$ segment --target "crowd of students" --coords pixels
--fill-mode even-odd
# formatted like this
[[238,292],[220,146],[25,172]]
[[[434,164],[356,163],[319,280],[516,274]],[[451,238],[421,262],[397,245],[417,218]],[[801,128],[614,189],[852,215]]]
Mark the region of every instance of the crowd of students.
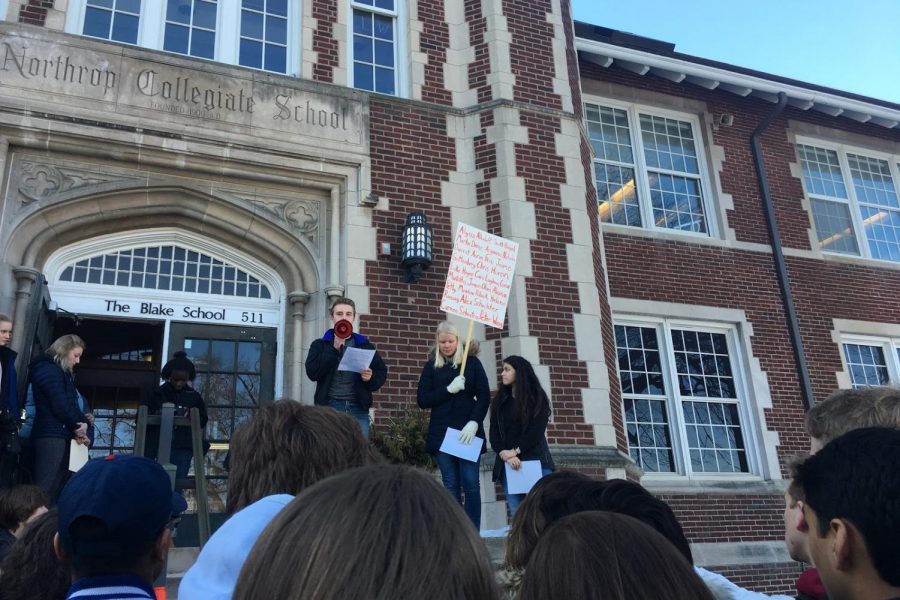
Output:
[[[443,485],[421,469],[384,464],[369,442],[348,390],[371,398],[363,373],[335,384],[344,404],[335,407],[329,383],[316,407],[284,399],[266,405],[232,437],[226,522],[213,534],[181,581],[177,597],[182,600],[251,599],[409,598],[494,600],[633,599],[760,599],[770,597],[743,588],[694,564],[690,545],[671,507],[634,481],[599,481],[577,472],[554,470],[545,435],[550,405],[531,364],[517,356],[504,358],[498,393],[490,400],[483,367],[474,355],[464,362],[459,333],[449,322],[437,327],[434,352],[423,368],[418,391],[418,405],[431,411],[427,445],[437,456]],[[791,482],[785,494],[785,539],[792,558],[814,566],[798,582],[798,599],[820,590],[832,600],[899,600],[900,592],[900,392],[889,387],[838,391],[806,413],[811,453],[790,465]],[[47,496],[35,486],[13,486],[0,492],[0,544],[11,542],[0,565],[0,600],[84,598],[99,600],[154,598],[153,581],[160,575],[184,503],[160,465],[148,458],[112,455],[90,461],[61,488],[55,508],[46,512]],[[490,441],[500,467],[518,468],[523,460],[538,460],[546,472],[526,496],[508,499],[512,519],[502,566],[494,568],[478,531],[480,494],[469,464],[439,456],[447,427],[456,428],[461,444],[482,438],[490,403]],[[343,355],[332,337],[319,354]],[[495,468],[496,480],[505,484],[505,468]]]

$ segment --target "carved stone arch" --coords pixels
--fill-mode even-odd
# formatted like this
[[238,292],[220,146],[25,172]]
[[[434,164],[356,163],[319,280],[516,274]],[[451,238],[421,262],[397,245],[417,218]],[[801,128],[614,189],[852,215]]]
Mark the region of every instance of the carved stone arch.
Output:
[[173,227],[214,239],[267,265],[279,274],[287,290],[317,290],[323,285],[320,275],[322,268],[312,241],[305,236],[293,234],[270,217],[263,208],[255,209],[252,204],[239,203],[183,186],[157,186],[108,190],[61,199],[41,207],[25,217],[15,225],[7,239],[6,257],[9,263],[41,269],[50,255],[59,249],[93,237],[149,228]]

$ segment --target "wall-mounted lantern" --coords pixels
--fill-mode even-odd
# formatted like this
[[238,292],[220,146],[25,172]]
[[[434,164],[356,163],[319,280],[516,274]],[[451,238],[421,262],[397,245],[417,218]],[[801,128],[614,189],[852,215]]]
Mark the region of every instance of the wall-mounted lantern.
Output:
[[407,217],[402,234],[402,258],[401,265],[406,271],[406,282],[411,283],[417,282],[423,271],[432,264],[433,256],[433,236],[431,228],[427,222],[424,212],[412,212]]

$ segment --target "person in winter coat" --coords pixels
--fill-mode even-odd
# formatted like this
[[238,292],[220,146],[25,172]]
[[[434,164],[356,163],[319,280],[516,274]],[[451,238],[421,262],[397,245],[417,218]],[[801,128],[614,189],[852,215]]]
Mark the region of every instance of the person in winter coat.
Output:
[[[314,398],[315,404],[327,406],[339,411],[347,413],[356,418],[365,436],[369,438],[370,422],[369,413],[372,403],[372,394],[384,385],[387,375],[387,367],[376,349],[376,351],[369,367],[358,373],[350,371],[342,371],[338,369],[346,347],[375,350],[375,346],[366,337],[354,332],[347,339],[337,336],[333,327],[325,333],[322,338],[314,341],[311,346],[305,364],[306,372],[309,378],[317,383]],[[355,303],[351,299],[342,297],[335,300],[330,311],[332,323],[336,324],[342,321],[354,322],[356,316]]]
[[34,453],[34,466],[33,481],[47,494],[49,501],[48,506],[55,505],[59,493],[69,477],[68,462],[70,440],[74,439],[80,444],[90,446],[93,434],[93,418],[81,407],[72,370],[80,361],[86,345],[80,337],[69,334],[58,338],[48,349],[47,353],[38,357],[31,363],[29,376],[35,403],[36,411],[31,437]]
[[8,315],[0,313],[0,489],[12,487],[16,482],[19,459],[20,445],[17,434],[17,427],[19,416],[19,408],[16,370],[15,366],[17,354],[10,346],[12,338],[13,324],[11,319]]
[[[161,375],[165,382],[153,391],[149,398],[145,399],[142,404],[148,406],[148,414],[161,414],[163,403],[175,404],[175,416],[189,416],[191,408],[199,409],[200,425],[204,430],[208,421],[207,408],[201,395],[190,386],[196,377],[195,366],[184,351],[178,351],[162,368]],[[176,478],[184,478],[188,476],[193,456],[192,431],[186,427],[176,427],[173,433],[170,459],[176,467]],[[148,436],[148,456],[155,457],[158,449],[158,427],[154,427],[154,436]],[[205,434],[203,438],[205,447]]]
[[[444,486],[458,502],[462,503],[466,513],[476,528],[480,528],[481,506],[479,461],[470,461],[439,451],[448,428],[459,429],[458,440],[469,445],[476,436],[485,439],[483,425],[490,403],[490,393],[488,380],[482,364],[476,356],[477,344],[471,344],[464,374],[460,372],[464,350],[457,327],[446,320],[437,326],[435,356],[425,364],[418,383],[417,402],[420,408],[430,409],[431,413],[426,440],[426,450],[434,455],[438,464]],[[485,443],[481,441],[481,453],[485,453]],[[464,503],[461,499],[460,490],[463,494]]]
[[545,436],[550,414],[549,400],[538,379],[531,364],[524,358],[513,355],[502,360],[501,385],[491,406],[490,439],[491,447],[497,454],[493,471],[493,481],[502,481],[511,518],[526,494],[509,494],[505,465],[515,470],[520,469],[522,460],[540,460],[543,475],[548,474],[554,470],[554,465]]

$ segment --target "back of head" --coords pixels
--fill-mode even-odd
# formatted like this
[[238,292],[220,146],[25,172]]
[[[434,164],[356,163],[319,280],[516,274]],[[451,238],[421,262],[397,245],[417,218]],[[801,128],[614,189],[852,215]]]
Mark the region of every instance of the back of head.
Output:
[[14,531],[40,508],[46,505],[48,500],[46,495],[41,488],[33,485],[18,485],[0,491],[0,528]]
[[610,480],[599,490],[585,490],[579,493],[588,497],[581,503],[591,505],[593,510],[602,510],[626,515],[636,519],[649,526],[666,538],[690,564],[694,563],[689,543],[677,518],[671,508],[663,501],[657,498],[639,484],[624,480]]
[[69,572],[58,559],[53,549],[53,540],[57,532],[58,520],[56,509],[50,511],[40,516],[27,526],[20,537],[12,546],[0,566],[0,598],[7,600],[62,600],[66,595],[70,582]]
[[806,414],[805,422],[808,435],[823,445],[843,434],[855,429],[870,427],[881,427],[900,429],[900,390],[890,387],[868,387],[863,388],[839,390],[833,393],[829,397],[813,406]]
[[275,598],[286,600],[331,600],[336,598],[460,600],[493,600],[496,596],[493,572],[485,546],[460,507],[433,477],[409,467],[379,465],[354,469],[327,479],[304,491],[282,511],[263,533],[243,567],[234,594],[236,600]]
[[304,405],[290,400],[280,400],[262,407],[253,419],[239,428],[232,438],[230,448],[230,467],[228,488],[227,513],[232,514],[266,496],[282,493],[295,495],[305,488],[320,480],[342,471],[374,462],[376,456],[368,441],[362,434],[356,420],[349,415],[324,407]]
[[578,511],[591,509],[573,503],[573,498],[579,497],[577,492],[586,488],[593,489],[604,484],[585,475],[574,471],[557,471],[541,478],[533,487],[525,498],[513,517],[506,543],[506,566],[515,569],[524,569],[534,548],[543,532],[558,519]]
[[819,531],[809,531],[811,549],[815,542],[814,537],[823,538],[828,535],[831,522],[840,518],[855,527],[865,541],[865,548],[875,569],[882,580],[892,586],[900,586],[900,512],[900,430],[884,428],[865,428],[851,431],[831,441],[818,452],[795,467],[790,492],[793,497],[804,502],[815,514]]
[[59,495],[58,504],[58,535],[60,548],[76,575],[83,576],[134,573],[135,566],[153,563],[152,551],[165,537],[165,531],[173,516],[186,510],[186,502],[180,495],[172,491],[169,477],[161,466],[154,461],[142,457],[109,455],[103,458],[91,460],[72,476]]
[[587,511],[565,517],[549,528],[539,541],[528,564],[522,585],[521,600],[568,600],[574,598],[581,600],[626,600],[647,598],[673,600],[712,600],[712,595],[687,562],[670,543],[652,528],[628,516],[607,512]]

